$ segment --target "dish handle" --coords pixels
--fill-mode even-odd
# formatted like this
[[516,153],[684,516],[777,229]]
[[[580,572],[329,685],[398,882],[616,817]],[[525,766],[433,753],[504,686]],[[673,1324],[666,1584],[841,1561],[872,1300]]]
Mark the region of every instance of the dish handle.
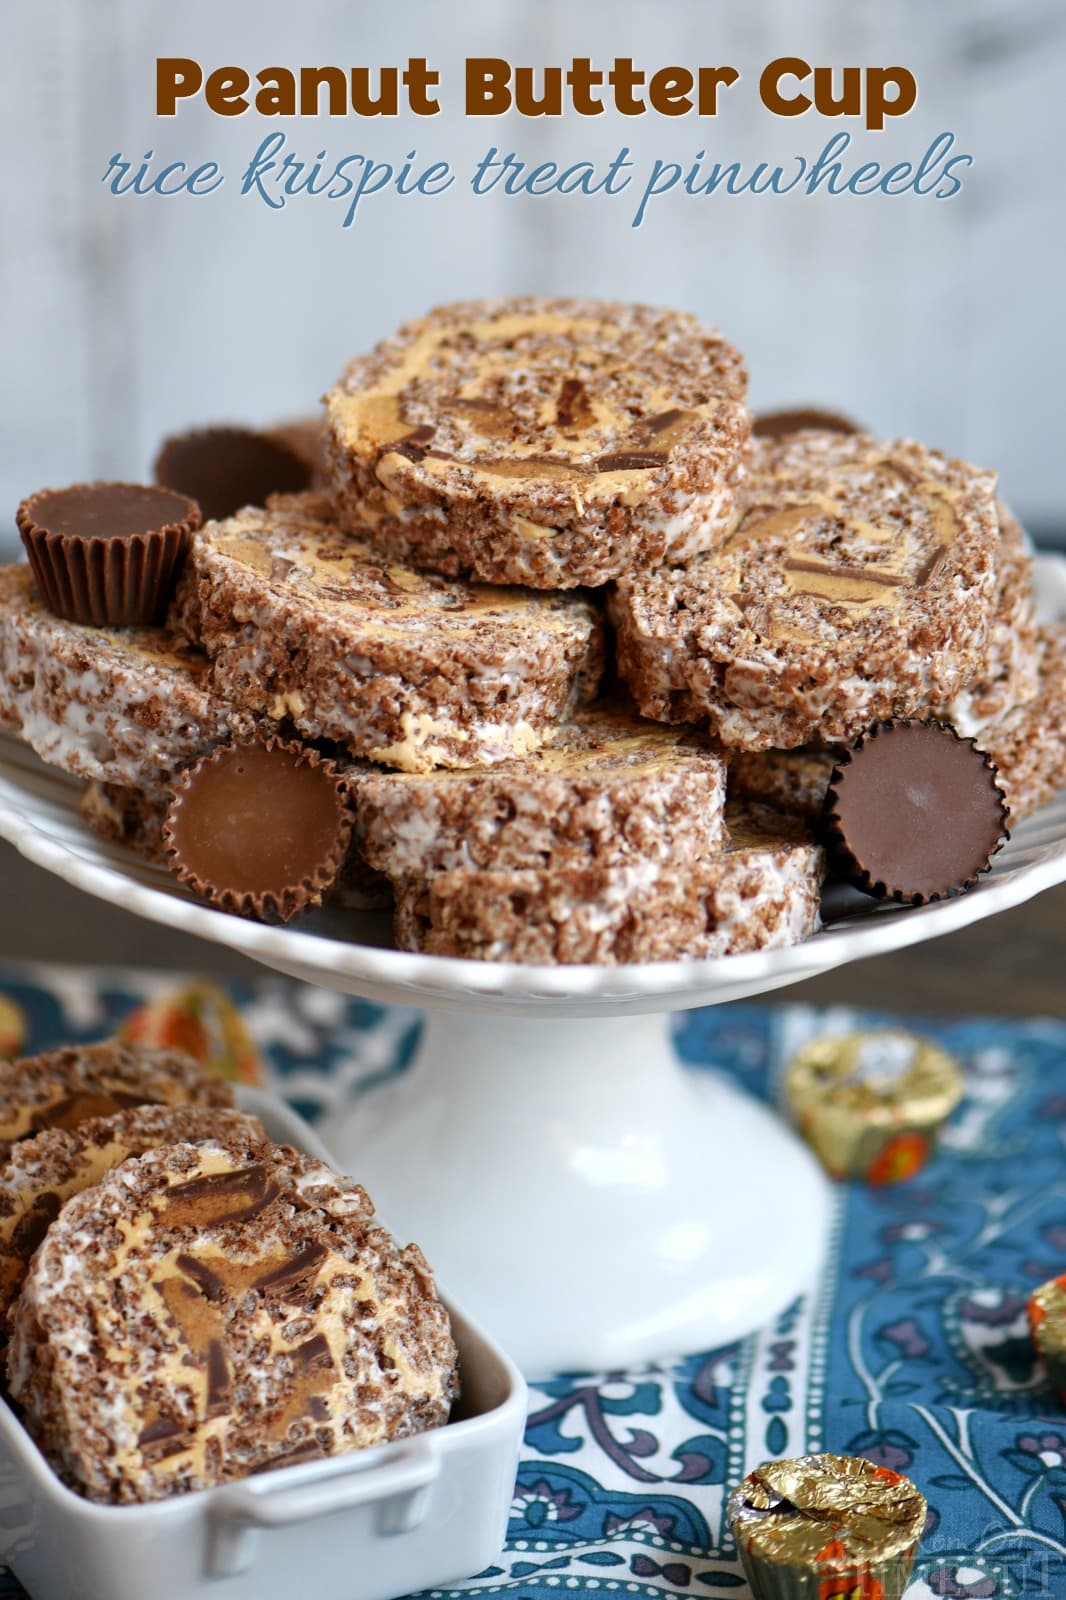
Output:
[[416,1528],[424,1518],[430,1489],[440,1470],[440,1454],[424,1440],[399,1448],[389,1461],[338,1473],[287,1488],[271,1486],[268,1476],[255,1483],[244,1481],[216,1490],[210,1516],[210,1536],[206,1571],[209,1577],[228,1577],[247,1570],[255,1559],[263,1529],[279,1528],[367,1505],[378,1506],[377,1531],[380,1537],[401,1534]]

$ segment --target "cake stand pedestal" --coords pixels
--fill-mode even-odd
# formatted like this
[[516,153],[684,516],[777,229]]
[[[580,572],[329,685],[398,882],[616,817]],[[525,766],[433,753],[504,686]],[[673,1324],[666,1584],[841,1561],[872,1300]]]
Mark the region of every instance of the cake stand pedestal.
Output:
[[712,1073],[683,1067],[672,1047],[666,1017],[566,1018],[430,1013],[415,1061],[402,1076],[363,1096],[350,1112],[319,1129],[342,1165],[366,1186],[386,1224],[403,1240],[416,1238],[450,1293],[486,1324],[528,1376],[575,1369],[608,1370],[732,1341],[764,1324],[813,1281],[824,1249],[830,1200],[827,1181],[808,1151],[771,1112]]

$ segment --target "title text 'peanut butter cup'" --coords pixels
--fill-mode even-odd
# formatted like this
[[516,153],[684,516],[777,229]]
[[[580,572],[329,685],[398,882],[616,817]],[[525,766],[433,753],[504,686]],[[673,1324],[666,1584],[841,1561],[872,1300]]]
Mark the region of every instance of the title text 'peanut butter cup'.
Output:
[[285,921],[318,902],[340,873],[352,829],[344,786],[333,764],[302,745],[273,741],[221,746],[182,774],[167,814],[163,835],[171,867],[185,885],[217,908],[266,921]]
[[298,449],[291,430],[288,438],[239,426],[209,426],[167,437],[155,461],[154,474],[157,484],[197,499],[206,520],[213,521],[229,517],[245,506],[262,506],[272,494],[301,492],[310,488],[315,468],[308,449]]
[[930,719],[876,723],[834,769],[825,801],[823,830],[833,866],[854,885],[875,896],[918,905],[959,894],[973,886],[1007,838],[1008,809],[995,764],[971,739],[962,739],[951,726]]
[[15,516],[41,598],[52,612],[65,619],[93,626],[132,627],[162,623],[194,531],[202,524],[198,502],[183,494],[152,486],[100,481],[35,492],[21,503]]

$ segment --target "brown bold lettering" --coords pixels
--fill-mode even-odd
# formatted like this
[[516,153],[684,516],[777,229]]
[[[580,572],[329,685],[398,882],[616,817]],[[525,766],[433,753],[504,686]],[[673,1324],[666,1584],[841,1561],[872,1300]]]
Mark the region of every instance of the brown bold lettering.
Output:
[[233,116],[241,114],[248,109],[248,101],[245,97],[250,86],[250,75],[243,69],[236,67],[223,67],[212,72],[206,80],[205,99],[210,109],[218,115]]
[[178,99],[195,96],[201,89],[203,81],[202,70],[197,62],[188,58],[156,58],[156,113],[160,116],[175,116]]
[[720,87],[728,87],[737,82],[740,76],[738,70],[732,67],[700,67],[698,71],[698,111],[700,115],[717,115],[718,107],[718,91]]
[[[909,70],[898,66],[885,68],[869,68],[867,74],[867,105],[866,126],[872,130],[883,130],[885,116],[897,117],[904,115],[914,107],[917,99],[917,81]],[[897,91],[890,99],[885,96],[885,88],[891,85]]]
[[670,116],[684,115],[692,109],[693,102],[691,97],[694,84],[693,73],[686,68],[668,67],[656,71],[649,80],[648,97],[652,109],[661,115]]
[[765,68],[760,78],[759,90],[760,98],[769,111],[776,115],[795,116],[802,114],[811,108],[812,100],[806,95],[801,93],[787,99],[781,92],[781,79],[792,75],[800,80],[810,76],[811,67],[803,58],[791,57],[782,57],[774,60]]
[[509,90],[510,66],[506,61],[499,58],[469,58],[466,63],[465,109],[468,115],[476,116],[483,115],[494,116],[501,115],[511,108],[511,95]]

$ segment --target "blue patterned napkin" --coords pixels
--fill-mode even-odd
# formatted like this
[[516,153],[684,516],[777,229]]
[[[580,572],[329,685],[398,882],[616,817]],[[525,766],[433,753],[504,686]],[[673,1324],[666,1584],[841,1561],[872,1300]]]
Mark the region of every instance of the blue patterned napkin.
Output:
[[[767,1456],[825,1449],[864,1454],[912,1476],[930,1499],[930,1522],[907,1600],[1066,1597],[1066,1416],[1035,1366],[1026,1330],[1025,1301],[1033,1285],[1066,1269],[1066,1023],[986,1021],[919,1025],[964,1060],[968,1091],[934,1163],[912,1183],[883,1191],[841,1188],[827,1270],[816,1296],[799,1301],[759,1336],[667,1366],[594,1376],[564,1376],[535,1388],[506,1549],[496,1564],[452,1595],[509,1593],[516,1600],[548,1600],[560,1592],[630,1596],[748,1596],[722,1514],[728,1490]],[[267,978],[234,991],[271,1063],[275,1084],[311,1117],[406,1065],[414,1043],[417,1015]],[[676,1038],[681,1057],[698,1069],[712,1060],[757,1096],[772,1096],[784,1060],[808,1036],[890,1019],[793,1007],[730,1006],[679,1017]],[[0,971],[0,991],[23,1005],[32,1023],[28,1050],[103,1035],[137,1003],[174,985],[174,978],[81,969],[37,968]],[[0,1577],[0,1596],[22,1593],[13,1579]]]

